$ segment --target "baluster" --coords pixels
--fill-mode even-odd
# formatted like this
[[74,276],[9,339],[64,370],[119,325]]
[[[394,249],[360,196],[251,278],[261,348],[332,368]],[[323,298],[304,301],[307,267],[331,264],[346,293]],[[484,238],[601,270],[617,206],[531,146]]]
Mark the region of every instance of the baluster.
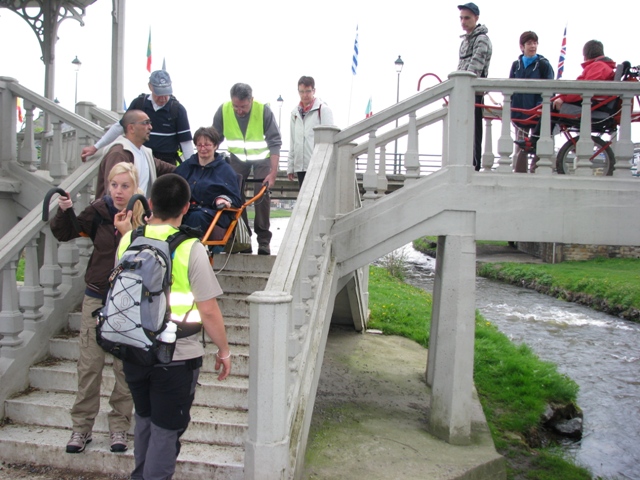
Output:
[[[5,347],[10,346],[14,347],[22,344],[23,340],[20,336],[24,329],[24,318],[19,308],[18,295],[16,277],[16,266],[18,259],[16,256],[3,266],[1,274],[2,280],[2,305],[0,313],[0,334],[4,336],[0,341],[0,347]],[[5,357],[7,352],[2,348],[2,353]]]
[[60,266],[62,267],[61,272],[65,282],[70,282],[71,278],[64,278],[74,276],[78,274],[77,264],[78,264],[80,255],[78,247],[73,240],[70,242],[65,242],[61,243],[58,252]]
[[613,177],[630,177],[631,161],[634,154],[634,145],[631,139],[631,119],[632,103],[633,97],[622,95],[622,106],[620,124],[618,134],[618,139],[614,146],[615,157],[616,161]]
[[387,191],[388,183],[386,172],[386,144],[380,147],[378,167],[377,185],[377,189],[378,193],[384,193]]
[[537,143],[536,153],[538,157],[535,173],[542,175],[551,175],[555,169],[554,139],[551,135],[551,98],[552,94],[549,92],[542,92],[542,111],[540,120],[541,124],[540,137]]
[[590,157],[594,154],[594,145],[591,139],[591,100],[594,92],[583,92],[582,99],[583,97],[580,128],[580,138],[576,145],[575,174],[581,176],[592,176],[594,173],[591,167]]
[[48,228],[44,230],[45,234],[45,248],[44,263],[40,270],[41,284],[44,288],[44,296],[50,299],[60,296],[59,286],[62,280],[62,270],[58,263],[58,242]]
[[416,111],[409,112],[409,115],[407,149],[405,156],[405,185],[408,185],[420,178],[419,148]]
[[[493,165],[495,161],[495,157],[492,150],[493,146],[492,133],[492,118],[485,118],[484,152],[481,158],[482,165],[481,172],[491,172]],[[505,160],[506,164],[506,168],[504,171],[511,171],[509,155],[507,155]],[[500,167],[500,160],[499,165]]]
[[[514,92],[506,91],[503,94],[502,121],[500,137],[497,144],[499,157],[498,162],[498,166],[496,170],[499,173],[510,173],[513,171],[511,155],[514,153],[514,145],[512,136],[511,135],[511,98]],[[485,159],[483,155],[483,166],[485,162]],[[515,156],[513,160],[515,162]]]
[[37,158],[37,150],[35,145],[34,128],[34,113],[35,105],[28,101],[24,101],[25,115],[25,125],[23,141],[20,147],[19,154],[19,162],[23,164],[26,169],[31,172],[35,172],[37,170],[36,166]]
[[374,200],[380,196],[376,193],[377,187],[377,175],[375,165],[376,135],[376,131],[372,130],[369,134],[367,158],[367,168],[363,176],[363,187],[365,191],[363,198],[365,202],[367,201]]
[[52,126],[53,134],[49,160],[49,173],[53,180],[52,183],[55,186],[59,185],[64,178],[68,175],[67,165],[63,157],[62,138],[62,134],[61,129],[62,125],[62,121],[56,117],[53,117]]
[[40,284],[38,273],[38,259],[37,246],[38,242],[36,238],[32,238],[27,244],[25,248],[25,257],[24,284],[19,290],[20,305],[24,312],[24,317],[27,329],[34,330],[36,322],[41,319],[43,315],[40,309],[44,304],[44,290]]

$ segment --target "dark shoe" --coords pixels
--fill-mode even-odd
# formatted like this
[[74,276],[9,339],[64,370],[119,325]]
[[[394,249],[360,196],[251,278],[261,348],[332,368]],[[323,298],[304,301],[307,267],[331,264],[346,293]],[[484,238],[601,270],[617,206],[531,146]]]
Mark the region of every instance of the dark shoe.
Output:
[[535,153],[536,150],[536,146],[534,142],[532,142],[529,138],[525,137],[523,140],[515,140],[514,142],[520,149],[526,153]]
[[258,255],[270,255],[270,249],[269,245],[260,245],[258,249]]
[[85,433],[76,432],[72,432],[71,438],[66,446],[66,453],[80,453],[84,451],[86,447],[86,445],[92,441],[92,437],[91,432]]
[[111,452],[117,453],[124,452],[128,449],[127,444],[127,433],[123,431],[117,432],[110,432],[110,442],[111,447],[110,448]]

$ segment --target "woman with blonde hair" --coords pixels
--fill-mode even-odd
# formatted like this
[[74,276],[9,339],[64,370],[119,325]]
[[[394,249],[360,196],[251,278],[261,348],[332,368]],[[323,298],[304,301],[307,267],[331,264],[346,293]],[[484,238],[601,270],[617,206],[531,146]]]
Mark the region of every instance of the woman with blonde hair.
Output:
[[[71,410],[72,434],[66,448],[66,453],[81,453],[92,440],[91,432],[100,407],[100,389],[106,354],[96,342],[96,315],[104,303],[109,286],[109,275],[114,266],[116,250],[123,233],[142,224],[143,207],[137,201],[132,215],[126,212],[127,203],[135,193],[143,193],[138,187],[139,178],[137,170],[132,163],[122,162],[115,165],[109,173],[109,191],[105,196],[95,200],[76,217],[81,231],[76,231],[72,218],[73,203],[69,195],[58,198],[59,208],[50,225],[53,234],[60,241],[65,242],[83,236],[90,237],[95,247],[88,262],[85,278],[86,286],[82,307],[82,318],[79,338],[80,352],[77,365],[78,389],[75,401]],[[122,369],[122,362],[113,357],[113,368],[115,384],[109,400],[111,410],[108,414],[111,452],[123,452],[127,450],[127,432],[130,428],[133,403]]]

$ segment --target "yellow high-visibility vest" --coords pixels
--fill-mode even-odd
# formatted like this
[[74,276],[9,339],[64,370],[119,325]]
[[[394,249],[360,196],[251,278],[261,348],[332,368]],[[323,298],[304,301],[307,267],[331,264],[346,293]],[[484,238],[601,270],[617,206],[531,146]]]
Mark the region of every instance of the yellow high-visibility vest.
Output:
[[230,101],[224,104],[222,109],[223,119],[223,135],[227,142],[227,148],[229,152],[233,154],[241,161],[262,160],[270,156],[268,146],[265,139],[263,122],[264,114],[264,105],[256,101],[253,102],[245,135],[243,135],[234,112],[232,102]]

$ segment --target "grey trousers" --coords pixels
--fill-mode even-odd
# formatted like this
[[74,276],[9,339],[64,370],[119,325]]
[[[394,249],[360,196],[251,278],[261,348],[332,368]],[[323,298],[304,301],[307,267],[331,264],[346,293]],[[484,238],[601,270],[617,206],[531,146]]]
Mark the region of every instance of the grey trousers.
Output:
[[[269,245],[271,240],[272,234],[270,231],[270,197],[267,191],[263,197],[254,204],[255,211],[254,228],[259,245]],[[242,175],[246,181],[253,170],[253,179],[263,179],[271,172],[270,158],[257,161],[240,161],[233,154],[230,158],[230,163],[232,167],[237,173]],[[254,196],[258,193],[262,186],[259,182],[254,184]]]

